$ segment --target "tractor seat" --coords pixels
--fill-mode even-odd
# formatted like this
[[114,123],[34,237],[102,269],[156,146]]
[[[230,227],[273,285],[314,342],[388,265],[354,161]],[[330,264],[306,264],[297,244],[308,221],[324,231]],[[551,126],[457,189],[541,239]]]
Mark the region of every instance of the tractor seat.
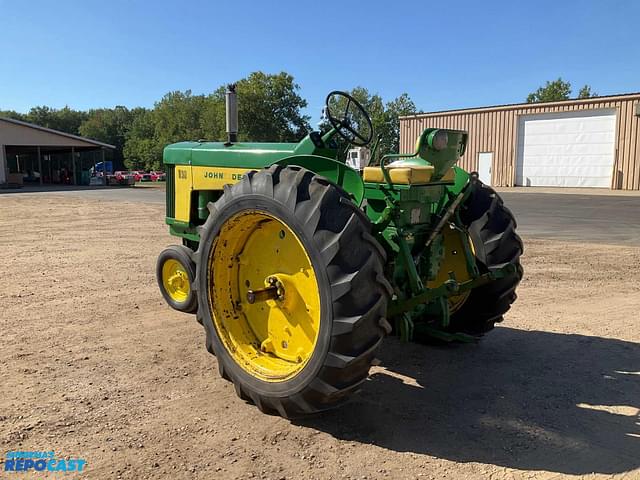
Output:
[[[430,182],[434,172],[434,167],[430,165],[419,166],[403,164],[399,162],[392,162],[387,167],[392,184],[413,185],[422,185]],[[386,183],[382,170],[378,165],[374,167],[365,167],[363,171],[363,181],[371,183]],[[455,178],[455,172],[451,167],[440,181],[447,182],[453,182]]]

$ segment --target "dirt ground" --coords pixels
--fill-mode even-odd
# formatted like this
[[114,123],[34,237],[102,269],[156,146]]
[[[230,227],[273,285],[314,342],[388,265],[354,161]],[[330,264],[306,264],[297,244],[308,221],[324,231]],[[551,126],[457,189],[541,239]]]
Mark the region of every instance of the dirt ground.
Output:
[[6,450],[54,450],[57,455],[86,458],[87,468],[80,478],[141,478],[400,479],[545,479],[571,477],[640,479],[640,248],[526,239],[525,274],[517,302],[502,325],[476,345],[441,347],[404,345],[391,338],[384,345],[380,361],[360,394],[342,409],[297,423],[266,415],[237,398],[232,385],[217,376],[216,360],[204,350],[204,332],[192,316],[172,311],[161,298],[154,280],[155,259],[163,247],[174,242],[163,222],[163,205],[98,201],[51,194],[32,196],[0,195],[0,263],[4,265],[0,293],[0,385],[0,445]]

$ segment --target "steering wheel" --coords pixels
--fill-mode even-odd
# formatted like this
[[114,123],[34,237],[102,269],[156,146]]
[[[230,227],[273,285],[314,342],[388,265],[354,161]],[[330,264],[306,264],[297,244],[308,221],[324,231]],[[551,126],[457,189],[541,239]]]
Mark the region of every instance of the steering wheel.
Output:
[[348,142],[356,146],[365,146],[371,142],[373,135],[373,129],[371,119],[362,105],[346,92],[338,91],[333,91],[326,97],[326,114],[330,123],[340,136]]

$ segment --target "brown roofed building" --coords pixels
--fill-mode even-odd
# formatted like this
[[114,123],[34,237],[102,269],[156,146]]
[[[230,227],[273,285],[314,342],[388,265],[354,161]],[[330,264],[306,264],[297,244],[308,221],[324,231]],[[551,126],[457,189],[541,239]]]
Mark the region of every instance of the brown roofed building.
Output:
[[495,186],[595,187],[617,189],[640,190],[640,93],[553,102],[517,104],[424,113],[400,118],[400,153],[413,152],[415,139],[425,127],[437,127],[469,131],[468,148],[460,161],[461,166],[470,171],[478,171],[482,180]]
[[20,185],[24,182],[72,184],[88,183],[89,170],[94,164],[104,161],[105,151],[109,149],[116,149],[113,145],[8,118],[0,118],[0,185]]

